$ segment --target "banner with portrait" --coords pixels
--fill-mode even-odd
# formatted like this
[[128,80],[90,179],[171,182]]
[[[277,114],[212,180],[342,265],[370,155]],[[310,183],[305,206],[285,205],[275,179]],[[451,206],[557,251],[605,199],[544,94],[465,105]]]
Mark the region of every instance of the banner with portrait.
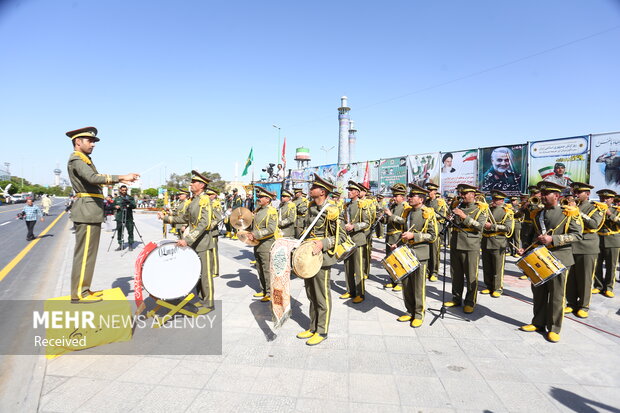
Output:
[[498,190],[503,192],[509,196],[516,196],[526,192],[526,178],[527,144],[515,145],[483,148],[479,150],[479,154],[478,165],[480,190],[486,193],[492,190]]
[[620,192],[620,132],[613,132],[615,133],[595,134],[591,135],[590,172],[590,185],[595,186],[590,195],[594,197],[595,192],[601,189],[612,189],[613,191]]
[[433,153],[430,153],[407,156],[407,173],[408,183],[412,183],[422,187],[427,183],[430,182],[440,185],[440,155],[438,151]]
[[390,187],[397,183],[401,183],[407,186],[407,156],[402,157],[384,159],[379,160],[379,184],[378,193],[385,195],[391,195]]
[[368,170],[370,188],[372,193],[377,193],[378,188],[379,174],[378,167],[379,161],[370,161],[366,162],[362,162],[344,165],[341,166],[337,176],[337,182],[336,180],[338,191],[341,192],[346,198],[347,192],[346,188],[350,180],[357,182],[363,183],[367,170]]
[[549,181],[564,186],[568,186],[573,182],[588,182],[589,175],[588,166],[588,159],[589,141],[588,136],[579,136],[575,137],[530,142],[528,159],[529,167],[528,185],[535,185],[541,181]]
[[441,183],[441,192],[444,196],[456,194],[456,188],[460,183],[477,186],[478,154],[478,149],[472,149],[463,151],[451,152],[441,152],[441,159],[440,171]]

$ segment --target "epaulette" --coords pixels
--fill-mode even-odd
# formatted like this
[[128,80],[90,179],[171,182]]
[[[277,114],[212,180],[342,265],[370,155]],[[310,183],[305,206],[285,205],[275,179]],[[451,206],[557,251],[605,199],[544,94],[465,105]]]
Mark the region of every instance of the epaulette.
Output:
[[476,202],[476,206],[482,211],[488,210],[489,208],[488,204],[485,202]]
[[578,207],[574,206],[563,206],[561,207],[565,216],[574,218],[580,216],[580,211]]
[[505,210],[509,209],[514,211],[513,206],[512,204],[506,204],[505,206],[504,204],[504,208]]
[[209,196],[205,194],[201,194],[200,197],[199,204],[201,208],[203,208],[211,204],[211,200]]
[[75,151],[74,150],[73,155],[76,156],[87,164],[91,166],[92,162],[86,155],[81,152],[77,151]]
[[505,213],[509,214],[514,215],[515,211],[513,210],[512,205],[504,205],[503,210],[504,208]]
[[446,201],[442,198],[438,198],[437,200],[438,204],[439,207],[443,207],[446,206],[447,208],[447,204]]
[[332,221],[336,220],[339,216],[340,212],[339,208],[336,206],[329,206],[327,209],[327,220]]
[[278,212],[276,208],[271,205],[269,205],[268,208],[268,214],[271,215],[278,215]]
[[428,219],[436,214],[433,208],[431,207],[422,206],[422,214],[424,219]]
[[409,204],[410,203],[405,202],[404,205],[404,211],[406,211],[412,208]]
[[363,209],[369,208],[370,204],[368,199],[358,200],[358,206]]
[[605,203],[594,201],[592,201],[592,204],[598,209],[603,212],[605,212],[609,209],[607,204]]

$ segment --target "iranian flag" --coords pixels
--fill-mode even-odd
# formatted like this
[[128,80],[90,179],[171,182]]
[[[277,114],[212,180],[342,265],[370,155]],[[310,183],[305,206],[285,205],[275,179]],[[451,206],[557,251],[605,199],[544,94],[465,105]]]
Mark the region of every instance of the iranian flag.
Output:
[[370,177],[369,164],[367,160],[364,176],[363,181],[364,187],[365,185],[368,189],[370,186]]
[[554,167],[552,166],[545,166],[547,167],[540,168],[538,171],[541,177],[544,179],[550,176],[554,175]]
[[464,152],[464,154],[462,156],[462,162],[471,161],[477,160],[477,149],[473,149],[475,150],[471,150]]

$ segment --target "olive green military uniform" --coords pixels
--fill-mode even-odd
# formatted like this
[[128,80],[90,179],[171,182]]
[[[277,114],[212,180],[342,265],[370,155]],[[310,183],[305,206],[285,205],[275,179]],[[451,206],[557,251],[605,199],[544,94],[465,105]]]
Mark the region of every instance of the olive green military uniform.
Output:
[[257,206],[251,228],[251,231],[254,237],[259,243],[254,249],[255,259],[262,291],[266,296],[270,296],[270,286],[270,250],[275,240],[275,236],[278,226],[278,211],[271,204],[263,207]]
[[279,209],[279,220],[278,225],[280,229],[282,237],[295,238],[295,226],[297,218],[297,212],[295,203],[291,201],[286,202],[281,202]]
[[574,207],[561,207],[557,205],[551,208],[539,210],[532,215],[534,228],[533,233],[528,241],[528,245],[532,243],[538,235],[545,233],[552,236],[552,243],[546,246],[549,250],[568,270],[537,287],[532,285],[533,299],[533,318],[531,324],[540,329],[546,328],[548,332],[559,334],[561,329],[564,314],[565,298],[565,291],[567,274],[574,262],[571,244],[582,239],[582,223],[580,219],[578,209]]
[[[171,214],[173,216],[182,216],[191,202],[191,198],[187,198],[186,200],[182,201],[179,200],[176,204],[175,208],[172,209]],[[182,233],[185,226],[184,224],[178,224],[174,225],[175,230],[176,228],[176,233],[179,238],[182,238]]]
[[116,229],[118,244],[122,249],[123,243],[123,226],[127,229],[128,237],[128,245],[132,247],[134,240],[134,230],[133,211],[136,207],[136,203],[133,197],[128,195],[124,197],[119,196],[114,199],[114,205],[120,208],[116,210],[115,217],[117,225]]
[[443,198],[436,197],[435,199],[428,198],[425,205],[431,208],[440,216],[436,216],[436,220],[438,225],[438,231],[437,236],[430,246],[430,252],[428,266],[428,278],[439,275],[441,243],[443,239],[438,235],[442,233],[445,225],[445,219],[441,217],[447,216],[448,212],[448,206]]
[[99,174],[90,157],[80,152],[76,151],[71,154],[68,163],[68,175],[77,198],[71,208],[71,218],[74,223],[76,238],[71,276],[71,299],[81,298],[82,294],[90,290],[97,256],[101,230],[101,224],[104,220],[104,198],[101,186],[119,182],[119,175],[113,175]]
[[213,268],[213,272],[212,276],[217,278],[220,274],[219,261],[219,237],[220,235],[219,224],[222,220],[223,216],[223,211],[220,200],[216,197],[211,202],[211,207],[212,213],[210,235],[213,241],[214,247],[210,250],[212,254],[212,258],[214,263]]
[[420,209],[410,208],[408,212],[406,225],[409,232],[414,233],[414,238],[407,243],[412,250],[419,261],[420,265],[416,271],[406,277],[402,281],[404,303],[408,314],[415,319],[423,320],[425,313],[425,296],[426,276],[428,261],[431,255],[431,245],[436,240],[438,231],[438,226],[433,209],[422,205]]
[[508,239],[509,246],[508,247],[509,251],[511,251],[512,255],[516,256],[518,249],[522,247],[521,238],[521,230],[524,217],[524,213],[518,207],[516,210],[514,205],[508,205],[513,208],[514,227],[513,232]]
[[[474,308],[476,304],[477,295],[479,260],[482,237],[483,226],[486,221],[488,208],[486,203],[473,202],[469,204],[463,203],[459,206],[467,216],[464,220],[457,216],[454,217],[453,221],[455,225],[451,231],[450,250],[453,302],[457,305],[463,304]],[[466,282],[467,286],[467,292],[463,301],[463,290]]]
[[370,222],[371,216],[369,208],[369,203],[365,200],[357,200],[349,202],[345,207],[347,222],[354,226],[353,230],[348,233],[355,245],[354,251],[344,262],[348,293],[353,297],[364,297],[365,291],[365,277],[367,274],[365,271],[365,258],[367,251],[367,236],[366,232],[370,227]]
[[[601,292],[609,291],[613,292],[617,270],[620,251],[620,207],[613,206],[609,208],[611,213],[606,215],[602,228],[598,232],[600,239],[600,250],[594,280],[594,287]],[[603,263],[606,267],[603,271]]]
[[501,206],[490,206],[489,211],[488,220],[491,224],[491,228],[483,230],[482,249],[482,258],[483,276],[486,287],[490,293],[496,292],[503,293],[503,287],[504,271],[507,240],[512,234],[514,226],[513,210],[507,206],[503,205]]
[[364,266],[363,273],[366,279],[370,273],[371,261],[371,257],[373,245],[373,232],[375,228],[371,229],[375,223],[377,218],[377,203],[375,199],[366,198],[361,200],[366,203],[366,207],[369,213],[369,225],[364,231],[366,238],[365,253],[363,257],[363,262]]
[[293,201],[295,205],[297,217],[294,227],[295,229],[295,238],[299,238],[302,234],[304,230],[304,224],[308,209],[308,200],[303,197],[295,198]]
[[382,216],[383,212],[388,206],[387,201],[383,198],[377,200],[377,204],[376,213],[377,219],[381,221],[377,223],[375,227],[375,233],[378,238],[385,238],[385,218],[386,217]]
[[[407,202],[405,201],[400,203],[394,202],[390,205],[389,209],[393,214],[390,216],[385,216],[386,223],[385,250],[385,256],[387,257],[393,253],[392,247],[400,243],[402,232],[406,231],[406,226],[407,214],[411,208]],[[388,279],[387,288],[395,287],[397,285],[390,279]]]
[[182,215],[172,216],[163,216],[163,222],[171,224],[187,224],[189,227],[189,232],[180,239],[186,241],[188,246],[195,250],[199,257],[201,262],[201,277],[197,287],[199,297],[202,299],[205,307],[210,308],[214,306],[214,288],[212,279],[214,271],[213,249],[215,245],[210,233],[212,221],[212,212],[211,201],[208,195],[202,193],[194,196],[187,208]]
[[580,213],[583,223],[583,232],[582,239],[571,244],[572,248],[573,256],[575,262],[567,276],[566,293],[567,306],[577,311],[580,309],[588,311],[591,298],[593,281],[596,267],[596,263],[600,249],[598,231],[601,227],[604,221],[607,205],[602,203],[586,201],[580,203],[579,208]]

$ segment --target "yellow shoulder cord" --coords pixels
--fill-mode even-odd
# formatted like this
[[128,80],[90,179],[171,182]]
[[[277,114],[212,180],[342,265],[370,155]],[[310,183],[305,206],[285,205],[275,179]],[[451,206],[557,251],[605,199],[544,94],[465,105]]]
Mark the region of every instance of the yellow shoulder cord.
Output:
[[[605,222],[605,215],[596,229],[588,229],[586,230],[584,225],[584,233],[597,233],[603,226]],[[599,209],[595,204],[595,208],[587,215],[590,219],[594,214],[595,212],[600,211],[598,210],[603,211],[603,215],[606,213],[601,209]]]
[[92,162],[86,155],[81,152],[75,150],[73,154],[77,156],[83,161],[87,164],[91,166]]

